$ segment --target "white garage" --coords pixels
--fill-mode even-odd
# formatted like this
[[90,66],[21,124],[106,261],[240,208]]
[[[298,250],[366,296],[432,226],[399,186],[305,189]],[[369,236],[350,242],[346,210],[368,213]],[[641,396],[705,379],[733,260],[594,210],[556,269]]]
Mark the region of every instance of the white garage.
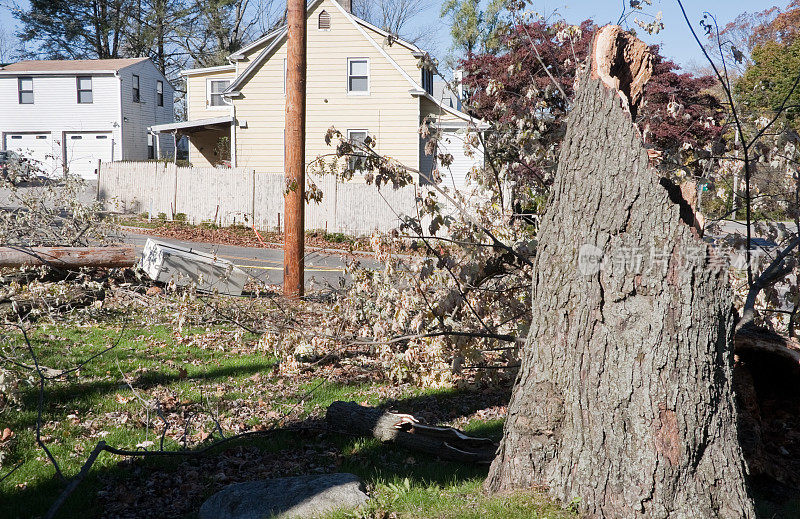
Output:
[[96,180],[98,161],[109,162],[113,161],[113,140],[111,132],[76,132],[74,133],[65,133],[64,140],[64,153],[69,174],[76,175],[85,179]]
[[23,132],[19,133],[5,133],[4,138],[4,149],[16,152],[35,163],[37,167],[41,170],[41,174],[49,176],[58,176],[61,172],[58,157],[60,153],[57,149],[54,153],[52,134],[48,132]]

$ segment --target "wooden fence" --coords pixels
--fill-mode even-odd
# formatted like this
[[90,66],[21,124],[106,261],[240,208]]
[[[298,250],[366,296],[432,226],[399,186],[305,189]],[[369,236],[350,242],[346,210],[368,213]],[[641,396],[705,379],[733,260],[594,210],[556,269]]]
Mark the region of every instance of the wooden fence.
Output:
[[[264,173],[246,168],[212,168],[178,167],[173,164],[150,162],[114,162],[101,164],[98,195],[108,210],[136,214],[147,212],[154,216],[163,212],[169,219],[182,212],[190,223],[211,222],[224,226],[235,224],[254,225],[261,229],[275,229],[282,227],[285,183],[283,174]],[[318,204],[312,201],[305,206],[306,229],[320,229],[357,235],[369,234],[375,230],[386,231],[398,227],[401,214],[416,214],[417,185],[394,190],[390,185],[378,189],[361,181],[341,182],[332,176],[313,179],[323,193],[323,201]]]

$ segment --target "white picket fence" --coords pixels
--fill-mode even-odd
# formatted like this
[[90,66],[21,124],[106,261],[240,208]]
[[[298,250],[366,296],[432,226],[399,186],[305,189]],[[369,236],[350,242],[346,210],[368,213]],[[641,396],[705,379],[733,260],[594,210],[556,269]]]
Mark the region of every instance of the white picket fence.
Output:
[[[178,167],[173,164],[150,162],[113,162],[101,164],[98,192],[107,210],[135,214],[147,212],[153,216],[163,213],[170,217],[183,212],[190,223],[212,222],[224,226],[235,224],[254,225],[261,229],[276,229],[283,225],[284,195],[285,183],[283,174],[264,173],[245,168],[212,168]],[[359,181],[339,182],[332,175],[313,179],[323,193],[323,201],[318,204],[312,201],[305,206],[305,229],[319,229],[357,235],[369,234],[376,230],[388,231],[400,225],[400,215],[415,214],[418,186],[409,186],[396,190],[387,185],[379,189]]]

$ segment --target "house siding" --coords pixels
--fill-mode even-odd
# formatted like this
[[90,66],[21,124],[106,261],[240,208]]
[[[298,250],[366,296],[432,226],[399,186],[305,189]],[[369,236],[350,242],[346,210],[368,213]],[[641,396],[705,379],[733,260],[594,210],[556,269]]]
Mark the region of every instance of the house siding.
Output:
[[[234,69],[229,70],[215,71],[198,74],[188,75],[186,79],[187,89],[187,120],[195,120],[213,118],[224,116],[230,114],[232,108],[228,107],[216,109],[209,109],[207,105],[207,79],[229,79],[233,81],[235,77]],[[218,133],[202,132],[193,135],[189,140],[189,160],[192,165],[200,167],[209,167],[215,165],[216,160],[214,152],[218,145]]]
[[[417,131],[419,124],[419,100],[410,94],[411,85],[375,48],[329,0],[324,0],[309,13],[306,150],[307,164],[322,155],[333,153],[335,149],[325,144],[325,133],[332,126],[346,134],[347,129],[366,129],[377,142],[376,150],[414,169],[418,169],[419,157]],[[283,138],[285,107],[284,84],[284,60],[286,56],[285,42],[274,50],[272,55],[239,90],[242,95],[234,100],[238,121],[246,121],[247,128],[237,128],[237,166],[252,167],[259,171],[282,172],[284,160]],[[348,57],[365,57],[370,59],[370,96],[359,96],[346,94]],[[318,31],[315,19],[323,8],[331,14],[331,30]],[[412,58],[410,50],[403,49]]]
[[233,70],[227,71],[217,71],[188,75],[186,80],[187,88],[187,120],[194,120],[219,117],[229,114],[229,108],[219,109],[208,109],[206,102],[207,97],[206,88],[207,79],[230,79],[232,82],[236,75]]
[[[6,135],[16,133],[48,133],[51,138],[52,156],[45,165],[48,174],[57,175],[61,172],[66,151],[65,136],[70,133],[87,133],[98,132],[109,133],[113,143],[111,155],[114,160],[144,160],[148,158],[148,145],[147,126],[174,121],[173,99],[173,88],[148,59],[115,72],[82,71],[60,74],[27,73],[22,71],[17,73],[0,75],[0,149],[7,145]],[[18,77],[32,77],[34,86],[34,104],[18,104]],[[77,76],[90,76],[92,80],[92,103],[77,103]],[[132,76],[135,72],[140,77],[141,104],[132,103]],[[172,136],[161,136],[160,145],[162,156],[171,156],[173,152]],[[156,101],[156,80],[164,82],[164,107],[158,107]]]
[[[49,133],[51,137],[53,159],[45,166],[48,174],[58,174],[62,165],[64,134],[70,132],[102,132],[110,131],[114,140],[114,157],[118,158],[122,156],[122,148],[120,128],[119,79],[113,74],[96,75],[88,72],[74,75],[6,75],[0,76],[0,148],[6,147],[6,136],[11,133]],[[77,75],[92,76],[93,103],[89,104],[78,104],[77,99]],[[18,104],[18,77],[33,77],[34,91],[34,104]]]
[[[164,78],[151,61],[147,60],[120,70],[122,111],[123,119],[122,127],[123,151],[123,160],[148,160],[148,127],[153,125],[171,123],[174,119],[174,109],[173,105],[174,93],[172,86]],[[159,135],[159,144],[162,156],[172,156],[174,145],[173,139],[168,135]],[[157,106],[156,81],[164,81],[164,107]],[[140,103],[133,102],[133,75],[139,75]]]

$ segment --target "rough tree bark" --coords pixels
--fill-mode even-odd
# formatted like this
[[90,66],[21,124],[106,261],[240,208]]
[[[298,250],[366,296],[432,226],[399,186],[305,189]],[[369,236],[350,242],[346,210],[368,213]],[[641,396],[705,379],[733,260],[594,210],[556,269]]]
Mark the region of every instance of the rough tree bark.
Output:
[[714,267],[718,259],[696,234],[689,204],[680,196],[680,191],[650,168],[640,132],[632,121],[652,65],[645,44],[611,25],[598,32],[586,72],[581,76],[549,204],[541,226],[533,280],[533,317],[500,448],[485,485],[489,492],[543,485],[562,502],[575,502],[588,517],[620,518],[749,518],[755,514],[744,482],[746,469],[737,437],[737,419],[732,390],[732,331],[731,297],[724,269]]

